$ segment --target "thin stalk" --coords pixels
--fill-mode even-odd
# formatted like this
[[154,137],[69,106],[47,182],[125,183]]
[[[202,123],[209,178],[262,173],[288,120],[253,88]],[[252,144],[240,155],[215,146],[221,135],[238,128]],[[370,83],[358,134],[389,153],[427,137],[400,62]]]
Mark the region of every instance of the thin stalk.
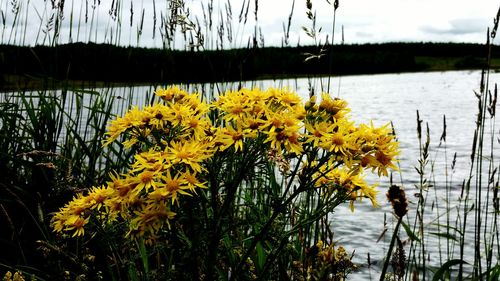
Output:
[[[339,4],[338,0],[335,0],[333,5],[334,5],[333,15],[332,26],[332,38],[330,47],[331,47],[333,51],[333,46],[335,42],[334,40],[335,38],[335,33],[336,15],[336,11],[339,5]],[[328,77],[327,88],[327,92],[330,92],[330,85],[332,72],[333,62],[333,57],[334,55],[332,51],[330,51],[329,68]]]
[[[391,240],[384,263],[381,273],[380,277],[380,281],[384,281],[387,270],[389,263],[396,239],[397,236],[399,232],[399,228],[401,224],[402,220],[402,217],[399,217],[392,236]],[[425,275],[424,273],[424,277],[425,279]]]

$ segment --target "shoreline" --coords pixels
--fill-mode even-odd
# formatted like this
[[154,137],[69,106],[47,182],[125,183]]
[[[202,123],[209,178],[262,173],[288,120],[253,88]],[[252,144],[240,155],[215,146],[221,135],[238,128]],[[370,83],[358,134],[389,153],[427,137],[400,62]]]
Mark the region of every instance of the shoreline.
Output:
[[[40,78],[16,75],[8,75],[6,80],[4,77],[5,82],[0,89],[0,93],[7,93],[31,91],[58,90],[66,89],[67,90],[73,89],[77,90],[106,88],[129,87],[150,86],[171,85],[192,84],[215,83],[228,83],[267,80],[284,80],[310,78],[325,78],[329,76],[334,77],[358,76],[371,75],[397,74],[414,73],[446,72],[453,71],[479,71],[483,69],[479,68],[469,68],[463,69],[450,68],[446,69],[431,69],[418,71],[385,72],[365,73],[343,74],[335,74],[293,75],[285,74],[281,75],[271,74],[264,74],[259,76],[255,79],[219,81],[214,82],[200,81],[195,81],[188,83],[179,82],[165,83],[160,82],[140,81],[131,82],[123,81],[94,81],[72,80],[59,80],[51,78]],[[493,72],[500,72],[500,66],[490,70]]]

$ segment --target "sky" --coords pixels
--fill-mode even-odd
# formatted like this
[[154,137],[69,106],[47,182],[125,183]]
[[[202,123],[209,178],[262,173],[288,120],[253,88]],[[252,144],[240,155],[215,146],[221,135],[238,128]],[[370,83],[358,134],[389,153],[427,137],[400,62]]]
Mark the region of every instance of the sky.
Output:
[[[257,21],[255,17],[256,0],[213,0],[212,30],[207,31],[203,13],[208,14],[208,5],[211,0],[185,0],[182,14],[188,22],[199,23],[204,39],[204,48],[214,48],[220,45],[224,48],[245,47],[251,41],[257,29],[258,44],[266,46],[281,46],[284,42],[284,28],[287,24],[294,3],[287,45],[321,44],[333,37],[335,43],[355,44],[393,42],[448,42],[485,43],[487,27],[493,27],[493,20],[500,6],[500,0],[479,0],[473,1],[453,0],[340,0],[335,16],[335,26],[333,26],[334,11],[333,0],[311,0],[312,6],[311,10],[315,16],[317,36],[313,39],[305,33],[303,26],[311,31],[313,24],[307,16],[306,0],[259,0],[257,7]],[[2,43],[31,45],[40,44],[49,44],[54,36],[54,18],[50,16],[56,12],[51,3],[58,4],[65,3],[61,19],[59,36],[57,42],[61,43],[81,41],[86,42],[110,43],[146,47],[162,47],[161,18],[169,18],[168,7],[177,1],[147,0],[44,0],[17,0],[18,5],[14,6],[15,1],[0,0],[2,20],[0,24],[0,38]],[[178,49],[185,49],[190,43],[189,36],[185,40],[181,31],[177,31],[171,46]],[[222,44],[217,35],[217,27],[222,20],[226,24]],[[246,21],[240,19],[240,11],[246,11],[247,4],[249,8]],[[232,12],[232,18],[227,18],[229,7]],[[228,20],[231,24],[231,30],[226,29]],[[17,8],[18,16],[14,15]],[[117,3],[121,7],[116,9]]]

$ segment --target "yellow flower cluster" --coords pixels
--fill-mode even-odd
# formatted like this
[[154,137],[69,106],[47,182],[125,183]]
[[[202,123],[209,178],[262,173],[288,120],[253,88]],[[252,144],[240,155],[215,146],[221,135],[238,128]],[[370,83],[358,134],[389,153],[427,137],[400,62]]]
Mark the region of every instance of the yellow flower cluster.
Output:
[[328,160],[318,164],[315,158],[310,164],[304,164],[304,168],[319,165],[313,176],[316,187],[327,186],[331,187],[327,192],[342,190],[346,192],[351,200],[351,208],[353,208],[353,202],[364,197],[369,198],[373,205],[377,206],[375,185],[368,185],[364,179],[363,173],[365,169],[370,169],[379,175],[388,176],[388,169],[397,170],[396,157],[399,153],[398,144],[388,124],[384,126],[376,128],[373,124],[356,126],[347,118],[349,110],[345,101],[337,98],[333,99],[327,94],[323,92],[321,103],[317,105],[314,95],[306,104],[307,117],[304,122],[306,131],[306,142],[312,144],[313,148],[317,148],[326,153]]
[[21,272],[17,271],[13,274],[9,271],[7,271],[2,280],[5,281],[25,281],[25,279],[22,274]]
[[342,188],[348,192],[352,201],[366,196],[376,205],[374,186],[368,186],[361,175],[365,168],[371,169],[381,175],[387,175],[387,169],[395,169],[395,158],[398,153],[398,147],[388,126],[376,128],[372,124],[357,127],[347,119],[349,110],[345,101],[331,98],[328,94],[323,94],[319,106],[313,96],[305,105],[297,94],[286,89],[243,89],[236,91],[229,91],[210,104],[202,102],[198,94],[190,94],[177,87],[158,89],[155,94],[164,101],[141,109],[136,107],[112,122],[108,128],[106,146],[123,136],[123,146],[139,150],[127,173],[110,175],[110,181],[102,186],[91,188],[86,195],[79,194],[53,217],[52,226],[56,232],[71,232],[75,236],[84,235],[84,225],[89,223],[91,215],[105,223],[109,223],[119,220],[128,222],[129,230],[128,235],[154,237],[158,230],[166,225],[170,227],[169,221],[176,215],[172,210],[179,205],[180,197],[196,194],[198,189],[207,188],[206,175],[210,159],[221,152],[237,154],[246,151],[250,143],[259,145],[268,151],[273,151],[285,160],[302,155],[307,159],[301,164],[303,169],[317,165],[317,171],[312,178],[316,187],[326,187],[335,192]]
[[52,226],[56,232],[73,231],[73,236],[84,235],[84,226],[88,223],[92,213],[96,213],[99,219],[107,223],[122,219],[129,223],[129,235],[135,235],[151,237],[176,215],[172,210],[172,204],[178,204],[179,195],[192,195],[199,188],[206,188],[206,184],[199,180],[198,174],[204,172],[202,163],[216,152],[214,138],[211,132],[211,121],[206,117],[210,106],[200,101],[198,94],[190,94],[178,88],[159,89],[156,93],[164,102],[148,106],[143,109],[134,108],[111,123],[108,132],[107,146],[123,134],[126,140],[122,143],[127,147],[136,146],[139,150],[130,166],[128,173],[110,175],[110,181],[103,186],[91,188],[87,195],[79,195],[65,206],[53,217]]

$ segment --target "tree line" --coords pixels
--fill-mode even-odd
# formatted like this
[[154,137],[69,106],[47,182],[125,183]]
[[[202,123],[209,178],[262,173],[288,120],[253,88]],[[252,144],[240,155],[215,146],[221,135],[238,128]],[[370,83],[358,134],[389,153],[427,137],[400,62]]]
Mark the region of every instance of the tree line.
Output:
[[[107,44],[81,43],[72,43],[53,47],[43,46],[26,47],[7,45],[0,45],[0,75],[14,75],[38,78],[51,78],[61,80],[155,83],[182,83],[251,80],[262,78],[277,78],[316,75],[330,75],[383,73],[398,72],[421,71],[429,70],[445,58],[455,58],[456,62],[451,67],[455,69],[466,68],[480,68],[484,66],[487,51],[486,46],[479,44],[431,43],[405,43],[359,44],[325,46],[275,47],[234,49],[209,51],[186,51],[115,46]],[[499,46],[493,46],[492,55],[498,55],[500,51]],[[425,63],[417,59],[426,56]],[[4,79],[0,79],[1,87],[5,83]]]

